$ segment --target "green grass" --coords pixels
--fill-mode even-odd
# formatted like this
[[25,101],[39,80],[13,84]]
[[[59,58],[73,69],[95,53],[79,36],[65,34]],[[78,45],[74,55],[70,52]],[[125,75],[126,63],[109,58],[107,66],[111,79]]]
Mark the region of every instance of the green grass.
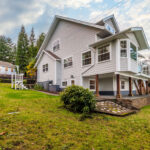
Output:
[[[123,117],[118,117],[101,114],[93,114],[91,119],[85,119],[84,121],[80,121],[81,114],[75,114],[64,109],[60,101],[60,97],[47,95],[43,93],[38,92],[29,90],[17,91],[11,89],[9,84],[0,84],[0,133],[5,132],[7,133],[1,136],[0,137],[0,149],[13,150],[48,150],[52,149],[57,150],[93,150],[144,150],[142,149],[150,150],[150,106],[145,107],[137,114],[136,114],[122,118]],[[11,112],[20,112],[17,114],[7,114]]]

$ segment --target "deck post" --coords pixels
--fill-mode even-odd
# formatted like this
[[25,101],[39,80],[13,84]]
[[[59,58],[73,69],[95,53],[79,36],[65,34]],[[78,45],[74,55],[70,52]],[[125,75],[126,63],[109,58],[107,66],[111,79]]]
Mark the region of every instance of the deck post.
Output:
[[140,91],[139,95],[142,95],[142,80],[140,78],[138,82],[139,84],[139,93]]
[[96,76],[96,97],[99,97],[99,84],[98,86],[99,82],[98,74],[96,74],[95,78]]
[[148,81],[146,81],[146,95],[150,94],[149,93],[148,85]]
[[133,96],[132,89],[132,79],[133,78],[129,77],[129,96]]
[[117,81],[116,79],[117,83],[116,81],[117,85],[117,93],[116,98],[121,98],[122,97],[120,91],[120,75],[118,74],[116,75]]

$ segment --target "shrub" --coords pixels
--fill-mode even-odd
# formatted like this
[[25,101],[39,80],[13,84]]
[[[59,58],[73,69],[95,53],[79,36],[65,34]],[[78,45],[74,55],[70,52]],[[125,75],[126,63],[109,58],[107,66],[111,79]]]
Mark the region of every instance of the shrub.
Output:
[[11,83],[11,79],[0,79],[0,83]]
[[34,87],[35,90],[43,90],[43,87],[41,85],[37,84],[35,84]]
[[82,87],[74,85],[67,87],[61,94],[61,102],[62,100],[66,108],[74,112],[84,113],[87,114],[94,110],[95,106],[95,101],[96,103],[95,99],[94,94],[87,89],[85,89]]

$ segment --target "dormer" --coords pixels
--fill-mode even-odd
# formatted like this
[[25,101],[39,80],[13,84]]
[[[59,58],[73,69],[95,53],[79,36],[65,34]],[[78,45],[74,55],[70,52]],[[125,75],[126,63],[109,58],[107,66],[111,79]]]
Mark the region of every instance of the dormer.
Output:
[[96,25],[106,26],[105,27],[106,29],[113,34],[119,33],[120,31],[119,27],[115,18],[114,15],[110,15],[112,16],[109,16],[97,22]]

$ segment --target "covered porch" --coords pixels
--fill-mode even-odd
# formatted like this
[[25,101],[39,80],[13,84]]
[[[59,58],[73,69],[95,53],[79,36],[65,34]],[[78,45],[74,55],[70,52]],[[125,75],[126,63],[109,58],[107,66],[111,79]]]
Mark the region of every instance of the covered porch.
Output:
[[115,72],[117,73],[102,74],[98,74],[86,77],[83,77],[83,86],[86,88],[88,88],[96,94],[97,99],[119,99],[126,98],[124,99],[133,98],[131,99],[136,98],[140,96],[144,96],[149,94],[149,88],[148,83],[149,85],[148,78],[131,74],[127,74],[120,72]]

